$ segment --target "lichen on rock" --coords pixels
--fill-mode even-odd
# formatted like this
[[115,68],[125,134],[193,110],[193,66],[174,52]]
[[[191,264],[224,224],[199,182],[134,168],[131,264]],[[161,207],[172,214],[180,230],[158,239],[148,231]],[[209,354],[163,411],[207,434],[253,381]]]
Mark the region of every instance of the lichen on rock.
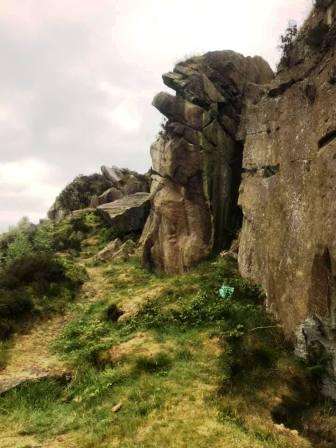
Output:
[[177,64],[173,71],[163,75],[163,82],[177,92],[175,96],[165,92],[156,95],[152,104],[168,119],[165,129],[151,147],[152,165],[151,212],[142,236],[143,252],[145,262],[156,269],[168,272],[182,272],[215,251],[220,251],[228,246],[240,225],[241,215],[237,202],[242,152],[242,146],[236,135],[238,129],[248,83],[261,84],[270,82],[274,75],[268,64],[261,57],[247,58],[231,51],[219,51],[209,53]]

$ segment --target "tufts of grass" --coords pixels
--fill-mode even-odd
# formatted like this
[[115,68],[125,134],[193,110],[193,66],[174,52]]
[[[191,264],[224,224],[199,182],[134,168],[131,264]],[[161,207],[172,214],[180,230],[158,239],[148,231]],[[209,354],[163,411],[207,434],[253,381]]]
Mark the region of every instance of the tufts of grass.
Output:
[[[73,382],[67,385],[55,385],[32,407],[24,390],[18,390],[17,394],[22,395],[24,405],[15,405],[14,394],[3,402],[0,397],[0,430],[14,423],[44,440],[56,434],[75,434],[77,446],[89,448],[103,448],[115,446],[153,448],[157,446],[177,447],[190,446],[197,448],[216,446],[251,448],[309,448],[309,442],[286,431],[279,432],[273,424],[271,411],[277,403],[284,402],[283,396],[293,397],[297,392],[296,403],[302,404],[302,396],[309,396],[310,389],[308,373],[292,357],[277,325],[265,312],[263,305],[264,298],[259,289],[239,277],[234,261],[220,258],[202,264],[190,272],[180,276],[155,275],[143,270],[136,261],[100,269],[104,279],[106,297],[100,302],[76,306],[78,317],[67,326],[54,348],[75,370]],[[139,305],[127,319],[109,319],[109,311],[116,306],[122,308],[133,301]],[[217,291],[223,283],[234,288],[234,295],[222,300]],[[297,385],[305,382],[309,385],[300,392]],[[114,405],[121,403],[119,412],[113,412]],[[299,405],[297,412],[303,412]]]
[[117,333],[113,329],[113,323],[105,318],[106,310],[106,303],[96,303],[98,304],[82,305],[82,314],[80,318],[70,323],[66,328],[63,334],[56,343],[55,347],[57,351],[77,365],[86,364],[97,365],[99,354],[113,345],[118,343],[120,340]]
[[141,356],[137,357],[135,361],[135,371],[144,372],[152,374],[166,374],[171,367],[171,360],[167,354],[163,353],[160,353],[151,357]]

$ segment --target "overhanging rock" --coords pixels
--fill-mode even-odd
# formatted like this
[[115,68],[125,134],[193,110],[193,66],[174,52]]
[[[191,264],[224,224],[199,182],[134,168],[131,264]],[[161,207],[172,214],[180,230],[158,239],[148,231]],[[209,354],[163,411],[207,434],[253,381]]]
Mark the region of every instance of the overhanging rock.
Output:
[[149,213],[149,209],[150,205],[149,200],[149,193],[137,193],[132,195],[126,196],[119,200],[104,204],[97,207],[97,211],[110,224],[117,233],[126,234],[128,233],[141,231],[143,228]]

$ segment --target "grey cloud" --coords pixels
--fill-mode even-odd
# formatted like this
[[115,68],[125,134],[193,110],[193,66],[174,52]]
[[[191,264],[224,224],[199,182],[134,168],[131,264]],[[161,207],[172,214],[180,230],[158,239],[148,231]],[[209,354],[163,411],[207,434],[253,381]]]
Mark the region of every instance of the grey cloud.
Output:
[[[174,61],[171,56],[181,57],[181,42],[174,40],[174,28],[164,24],[164,29],[171,29],[171,35],[154,34],[160,29],[153,22],[153,29],[139,30],[146,34],[145,45],[149,45],[157,39],[165,38],[165,51],[169,39],[169,54],[148,48],[131,51],[128,45],[134,37],[128,23],[131,17],[136,24],[137,15],[142,13],[142,2],[147,8],[152,2],[140,0],[131,0],[104,2],[105,6],[99,9],[99,4],[93,8],[91,1],[74,2],[78,7],[90,4],[91,13],[95,8],[95,14],[86,16],[79,10],[77,19],[74,8],[67,15],[67,6],[74,0],[64,1],[57,15],[50,14],[43,21],[43,13],[36,28],[25,28],[20,21],[0,19],[0,56],[1,60],[0,81],[0,163],[38,159],[48,165],[51,173],[50,184],[60,189],[79,173],[85,174],[98,171],[101,164],[113,164],[141,171],[147,170],[150,166],[149,147],[158,130],[161,117],[151,106],[151,99],[157,91],[162,89],[161,73],[170,69]],[[0,230],[7,226],[14,212],[27,214],[27,210],[42,215],[46,212],[45,202],[18,191],[14,187],[0,196]],[[139,118],[139,128],[127,130],[120,127],[115,116],[110,115],[127,100]],[[165,8],[179,8],[178,1],[164,3]],[[110,94],[102,88],[105,82],[115,90]],[[217,37],[219,47],[225,47],[225,42],[221,42],[221,29]],[[10,110],[9,117],[1,117],[2,108]],[[195,32],[195,43],[198,39],[200,31],[190,29],[188,33]],[[53,9],[53,0],[45,0]],[[32,0],[29,2],[36,7],[39,3]],[[205,40],[207,30],[202,30]],[[16,2],[18,9],[22,3]],[[218,6],[220,2],[215,1],[214,5]]]

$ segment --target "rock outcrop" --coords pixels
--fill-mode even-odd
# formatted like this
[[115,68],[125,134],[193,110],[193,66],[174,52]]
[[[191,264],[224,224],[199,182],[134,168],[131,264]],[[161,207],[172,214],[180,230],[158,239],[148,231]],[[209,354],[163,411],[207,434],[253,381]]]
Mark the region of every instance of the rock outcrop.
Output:
[[67,185],[57,197],[54,203],[48,211],[48,218],[57,222],[63,219],[73,211],[89,207],[93,195],[100,195],[111,186],[110,182],[103,176],[99,174],[94,174],[88,176],[80,175],[75,178],[72,182]]
[[73,211],[89,207],[94,208],[102,204],[109,203],[135,193],[140,192],[149,192],[150,184],[150,180],[149,175],[144,175],[125,169],[120,169],[116,167],[109,168],[102,165],[101,170],[102,174],[95,174],[88,176],[81,175],[77,177],[61,192],[48,212],[48,218],[55,221],[59,221]]
[[288,338],[296,343],[296,352],[314,364],[324,360],[326,374],[323,380],[323,392],[336,399],[336,172],[336,0],[319,0],[294,42],[287,45],[275,80],[268,64],[259,57],[247,58],[229,51],[213,52],[178,63],[173,72],[163,75],[164,84],[176,91],[175,96],[165,92],[157,94],[152,104],[168,118],[157,140],[151,147],[152,165],[151,212],[142,236],[144,261],[159,271],[182,272],[212,252],[228,248],[241,224],[241,209],[243,216],[238,259],[242,275],[261,285],[267,293],[267,307],[280,321]]
[[143,228],[149,213],[149,193],[136,193],[110,203],[104,204],[97,207],[97,211],[111,226],[116,234],[124,235],[128,233],[136,232],[140,232]]
[[283,67],[265,96],[256,104],[248,103],[240,133],[245,139],[243,163],[243,179],[240,191],[240,203],[244,216],[240,241],[239,260],[240,270],[243,275],[262,285],[266,292],[268,307],[280,320],[287,335],[293,340],[297,339],[297,352],[304,357],[320,357],[324,353],[330,378],[324,378],[324,392],[336,398],[336,354],[336,186],[336,58],[336,1],[320,1],[300,33],[289,55],[289,66]]
[[135,253],[136,247],[136,243],[131,240],[127,240],[123,242],[118,238],[109,243],[108,245],[97,254],[96,259],[103,262],[123,262],[128,260]]
[[173,72],[163,75],[163,80],[166,85],[176,91],[176,96],[164,92],[158,93],[152,103],[168,119],[156,142],[151,146],[152,166],[151,212],[142,236],[145,262],[156,269],[168,272],[182,272],[213,252],[227,247],[241,224],[241,212],[237,205],[238,189],[240,181],[242,146],[236,135],[247,92],[256,90],[258,85],[268,83],[273,79],[273,73],[268,64],[260,57],[246,57],[230,51],[209,52],[204,56],[192,58],[176,65]]
[[120,169],[116,167],[109,168],[102,165],[101,170],[103,175],[111,184],[110,188],[109,188],[97,197],[93,197],[91,205],[95,200],[98,205],[109,203],[122,198],[125,196],[134,194],[140,192],[149,192],[150,186],[150,179],[149,175],[144,175],[125,169]]

